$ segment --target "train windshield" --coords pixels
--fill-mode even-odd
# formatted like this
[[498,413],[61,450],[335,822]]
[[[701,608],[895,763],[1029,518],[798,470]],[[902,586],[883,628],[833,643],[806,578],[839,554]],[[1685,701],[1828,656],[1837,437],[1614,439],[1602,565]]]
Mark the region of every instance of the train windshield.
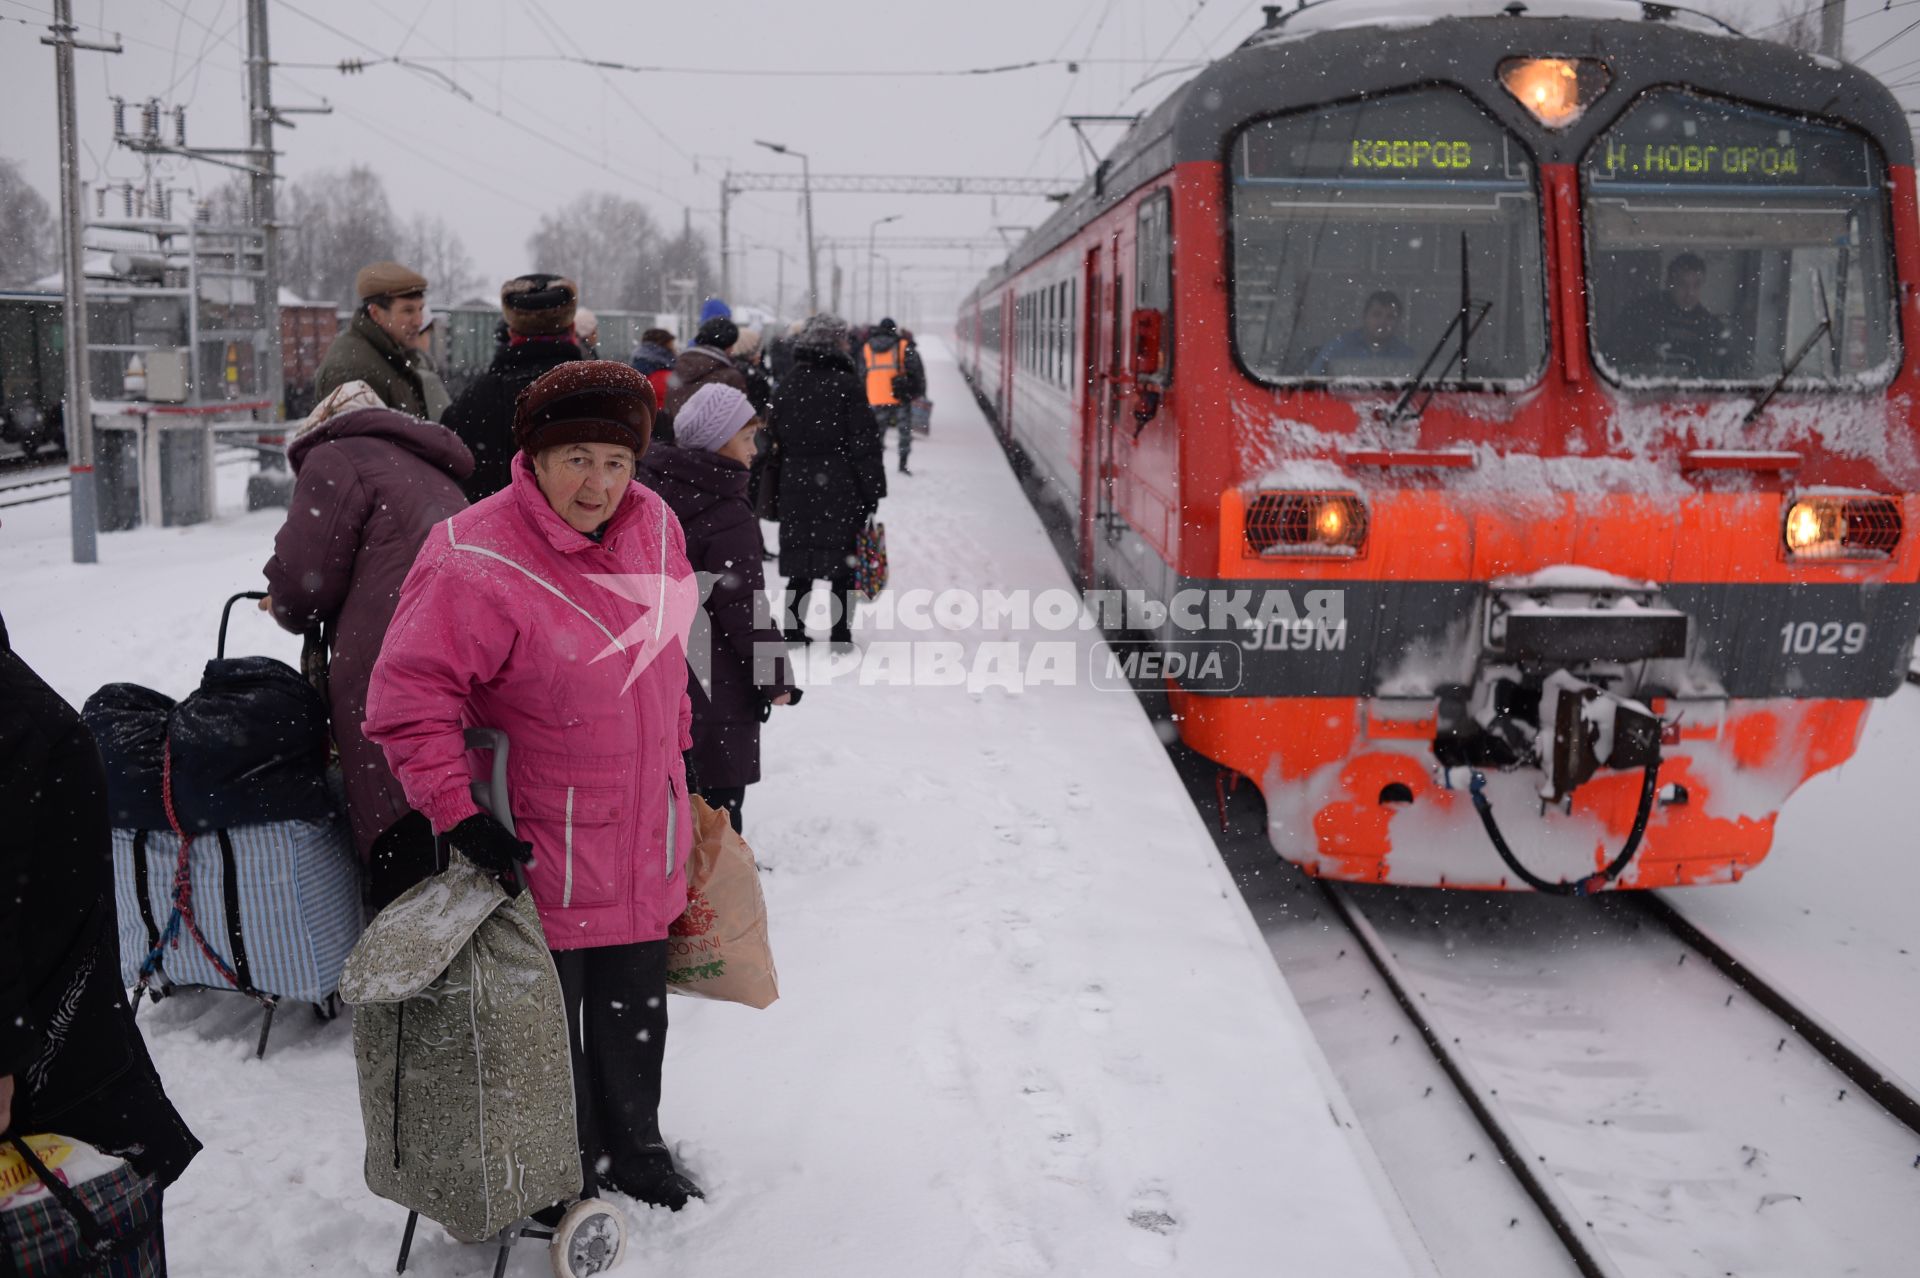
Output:
[[1339,382],[1406,384],[1424,371],[1429,385],[1516,385],[1537,377],[1546,354],[1540,215],[1531,160],[1518,142],[1462,92],[1431,88],[1256,122],[1237,136],[1231,157],[1235,340],[1241,360],[1254,375],[1270,382]]
[[1868,138],[1848,130],[1670,89],[1646,94],[1594,143],[1584,162],[1593,351],[1603,373],[1626,385],[1689,384],[1749,388],[1787,378],[1787,385],[1875,384],[1891,377],[1895,365],[1894,298],[1883,164]]

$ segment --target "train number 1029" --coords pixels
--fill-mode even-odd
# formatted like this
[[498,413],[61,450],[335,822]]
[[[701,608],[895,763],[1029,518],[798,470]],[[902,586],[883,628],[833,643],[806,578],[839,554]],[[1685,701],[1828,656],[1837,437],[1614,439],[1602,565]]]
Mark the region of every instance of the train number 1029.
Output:
[[1785,623],[1782,628],[1782,653],[1789,655],[1856,655],[1863,651],[1867,635],[1867,625],[1863,622],[1844,624],[1837,622],[1820,623],[1806,621]]

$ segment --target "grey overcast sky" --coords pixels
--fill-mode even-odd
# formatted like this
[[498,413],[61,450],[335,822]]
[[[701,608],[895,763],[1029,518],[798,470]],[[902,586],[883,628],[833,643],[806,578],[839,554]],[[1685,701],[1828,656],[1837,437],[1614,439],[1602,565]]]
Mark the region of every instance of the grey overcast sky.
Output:
[[[276,100],[283,105],[333,104],[333,116],[303,116],[280,136],[282,172],[294,178],[364,160],[383,176],[398,214],[439,213],[460,233],[484,278],[496,281],[535,267],[523,248],[541,213],[594,189],[636,197],[667,222],[690,216],[715,236],[720,173],[796,170],[796,163],[753,146],[762,137],[808,152],[815,173],[1025,175],[1080,179],[1084,157],[1060,115],[1125,113],[1150,107],[1204,59],[1225,52],[1257,26],[1260,5],[1222,0],[736,0],[726,4],[617,0],[270,0]],[[205,147],[245,144],[240,0],[74,0],[84,39],[119,32],[125,52],[78,56],[77,94],[85,180],[112,184],[141,177],[141,158],[111,145],[111,96],[186,106],[189,142]],[[40,43],[50,0],[0,0],[0,147],[52,201],[58,182],[52,53]],[[1039,222],[1049,207],[1035,198],[816,196],[816,234],[864,242],[873,219],[900,214],[881,235],[976,237]],[[781,193],[736,198],[736,301],[771,301],[780,249],[790,298],[804,271],[798,198]],[[1920,78],[1920,0],[1850,0],[1846,52],[1896,85],[1911,105],[1920,104]],[[889,254],[930,312],[999,254],[898,249]],[[1711,6],[1749,31],[1779,19],[1778,0],[1722,0]],[[225,179],[212,166],[166,161],[167,183],[206,191]],[[414,61],[342,75],[340,60],[397,56]],[[604,71],[557,58],[584,56],[670,70]],[[1047,64],[997,75],[933,75],[1031,61]],[[864,248],[839,253],[849,272],[865,257]]]

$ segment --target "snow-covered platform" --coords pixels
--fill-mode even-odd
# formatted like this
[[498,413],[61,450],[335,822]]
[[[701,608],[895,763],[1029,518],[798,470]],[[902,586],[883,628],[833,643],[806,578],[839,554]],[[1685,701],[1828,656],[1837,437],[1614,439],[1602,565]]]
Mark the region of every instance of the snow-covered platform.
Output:
[[[1234,885],[1135,699],[1093,684],[1094,632],[969,615],[962,594],[1067,592],[1070,583],[951,362],[929,342],[936,424],[901,479],[884,505],[896,602],[926,590],[932,630],[913,630],[909,607],[859,623],[860,655],[814,654],[805,704],[776,713],[763,738],[766,779],[748,792],[745,826],[764,875],[784,996],[767,1012],[674,999],[662,1121],[681,1158],[710,1194],[678,1216],[636,1209],[626,1274],[817,1276],[1121,1274],[1143,1270],[1199,1275],[1398,1275],[1430,1272]],[[168,1198],[168,1240],[178,1274],[381,1273],[392,1264],[404,1212],[367,1194],[348,1028],[284,1012],[265,1061],[252,1059],[254,1010],[240,999],[190,995],[140,1013],[168,1087],[208,1149]],[[6,511],[0,541],[9,566],[0,600],[17,649],[76,704],[101,683],[127,678],[184,695],[211,652],[221,598],[257,584],[279,516],[228,514],[209,526],[103,536],[99,567],[67,565],[64,501]],[[488,1259],[424,1229],[408,1273],[480,1273]],[[234,649],[295,658],[298,646],[251,610],[235,621]],[[527,1246],[512,1272],[545,1273],[545,1255]]]

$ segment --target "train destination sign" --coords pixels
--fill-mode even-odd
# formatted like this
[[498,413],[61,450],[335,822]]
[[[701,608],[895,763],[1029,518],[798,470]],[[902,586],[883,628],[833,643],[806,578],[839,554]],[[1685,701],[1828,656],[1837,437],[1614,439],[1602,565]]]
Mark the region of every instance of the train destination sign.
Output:
[[1645,97],[1595,142],[1587,160],[1588,175],[1596,182],[1862,188],[1872,186],[1875,168],[1866,139],[1847,131],[1798,118],[1728,104],[1669,89]]
[[1491,179],[1526,182],[1526,158],[1501,127],[1456,89],[1424,89],[1307,114],[1282,117],[1256,123],[1241,136],[1237,169],[1240,180],[1327,179],[1346,181]]

